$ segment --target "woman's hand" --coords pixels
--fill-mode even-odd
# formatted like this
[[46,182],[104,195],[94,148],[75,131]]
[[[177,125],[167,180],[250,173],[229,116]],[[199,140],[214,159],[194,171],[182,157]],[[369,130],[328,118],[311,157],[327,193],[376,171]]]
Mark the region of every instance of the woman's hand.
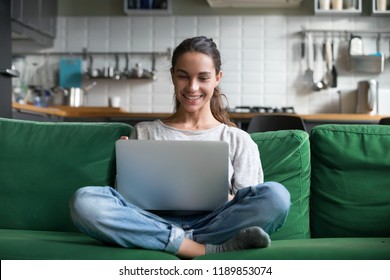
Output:
[[234,199],[234,195],[230,194],[228,194],[228,200],[229,202]]
[[127,140],[130,138],[127,136],[121,136],[120,139],[123,140]]

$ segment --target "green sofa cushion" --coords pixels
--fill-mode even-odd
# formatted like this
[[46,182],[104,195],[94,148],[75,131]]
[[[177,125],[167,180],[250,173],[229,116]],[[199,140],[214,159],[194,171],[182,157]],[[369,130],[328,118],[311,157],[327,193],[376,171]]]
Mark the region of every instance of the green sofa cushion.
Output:
[[311,231],[313,237],[390,237],[390,126],[370,125],[321,125],[313,128],[311,132],[312,168],[311,195]]
[[309,219],[310,174],[310,149],[309,136],[306,132],[298,130],[286,130],[282,131],[276,131],[251,134],[252,138],[258,146],[263,168],[265,181],[275,181],[284,185],[290,193],[292,204],[285,225],[277,232],[271,235],[271,240],[286,239],[301,239],[310,238]]
[[70,219],[68,201],[76,189],[88,185],[112,185],[114,181],[115,167],[115,141],[122,135],[130,135],[131,127],[125,124],[113,123],[48,123],[0,119],[0,228],[7,229],[15,229],[76,231]]
[[63,260],[156,260],[177,260],[178,258],[174,255],[164,252],[140,249],[128,249],[121,247],[115,247],[106,245],[98,241],[80,233],[72,232],[28,231],[30,230],[8,230],[0,229],[0,259],[5,260],[16,259],[39,260],[52,260],[56,259]]
[[277,240],[272,242],[270,247],[262,249],[254,249],[207,255],[196,258],[202,260],[390,260],[390,238],[318,238],[319,239],[283,240]]

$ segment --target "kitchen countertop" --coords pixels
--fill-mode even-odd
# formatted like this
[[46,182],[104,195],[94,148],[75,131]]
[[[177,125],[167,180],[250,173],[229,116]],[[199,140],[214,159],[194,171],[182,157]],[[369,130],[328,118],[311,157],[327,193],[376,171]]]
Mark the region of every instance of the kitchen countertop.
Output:
[[[13,103],[13,109],[21,111],[33,112],[67,118],[78,118],[101,117],[145,119],[167,118],[172,113],[131,113],[119,108],[103,107],[72,107],[66,106],[44,107],[39,107],[32,105],[28,105],[16,103]],[[306,121],[319,122],[330,121],[341,122],[345,121],[354,122],[368,122],[373,123],[378,122],[381,118],[389,116],[381,115],[357,114],[303,114],[301,115],[297,114]],[[247,120],[259,114],[276,114],[274,113],[235,113],[233,112],[229,114],[232,119],[241,120]]]
[[126,112],[119,108],[101,107],[78,107],[62,106],[44,107],[40,107],[32,105],[26,104],[13,103],[12,105],[13,109],[44,114],[62,117],[91,117],[110,116],[124,113]]

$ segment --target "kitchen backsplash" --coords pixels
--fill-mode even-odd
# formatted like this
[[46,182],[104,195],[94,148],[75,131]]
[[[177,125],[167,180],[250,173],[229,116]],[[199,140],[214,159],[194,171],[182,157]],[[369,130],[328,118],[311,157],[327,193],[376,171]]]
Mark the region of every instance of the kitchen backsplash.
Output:
[[[349,72],[347,59],[348,39],[343,37],[334,37],[337,47],[338,87],[315,92],[305,84],[304,73],[307,67],[306,60],[301,59],[301,37],[299,33],[302,29],[359,30],[389,30],[390,17],[336,17],[310,16],[306,17],[286,16],[153,16],[135,17],[121,16],[119,17],[58,17],[57,37],[53,48],[44,50],[44,52],[81,52],[83,48],[93,52],[166,52],[167,48],[173,48],[184,39],[191,36],[202,35],[214,38],[221,52],[223,76],[221,88],[228,98],[230,107],[250,105],[274,107],[293,106],[296,112],[302,114],[325,113],[340,113],[339,92],[355,91],[359,80],[376,79],[379,83],[379,114],[390,114],[390,64],[389,35],[381,40],[381,50],[386,56],[385,72],[378,75],[364,75]],[[97,79],[98,85],[87,94],[86,106],[107,106],[109,98],[113,96],[121,96],[121,107],[131,112],[172,112],[173,90],[169,73],[170,63],[167,57],[161,56],[156,60],[157,80],[111,80]],[[17,67],[23,67],[21,72],[25,82],[32,84],[42,84],[48,87],[55,85],[58,73],[57,69],[59,56],[29,56],[14,62]],[[113,56],[100,56],[93,59],[94,67],[105,67],[114,66]],[[129,67],[134,67],[135,63],[141,63],[146,69],[151,67],[150,58],[141,56],[130,56]],[[363,37],[365,53],[376,53],[375,38]],[[87,70],[89,60],[84,60],[82,69]],[[121,58],[119,67],[124,68],[124,58]],[[88,85],[92,80],[83,79],[84,85]],[[14,87],[20,83],[20,79],[14,79]],[[318,42],[322,42],[322,38],[317,37]]]

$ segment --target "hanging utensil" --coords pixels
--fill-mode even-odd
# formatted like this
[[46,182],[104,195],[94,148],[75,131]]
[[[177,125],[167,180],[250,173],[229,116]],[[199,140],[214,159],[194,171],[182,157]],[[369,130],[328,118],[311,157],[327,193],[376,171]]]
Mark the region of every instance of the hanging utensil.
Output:
[[315,44],[314,47],[315,51],[314,52],[314,58],[316,66],[316,70],[315,68],[317,74],[315,78],[315,81],[313,85],[313,90],[319,91],[324,89],[327,87],[326,74],[326,65],[325,60],[324,49],[323,44]]
[[332,58],[331,47],[331,43],[329,39],[326,39],[326,41],[324,44],[324,51],[326,70],[326,83],[327,87],[331,86],[332,80],[333,80],[332,71],[332,67],[331,62]]
[[314,81],[317,81],[322,79],[322,61],[321,46],[319,43],[318,45],[316,41],[313,44],[313,55],[314,63],[313,67],[314,75]]
[[381,45],[380,47],[381,43],[381,34],[379,33],[377,34],[376,45],[376,50],[378,55],[380,53]]
[[313,68],[313,42],[312,35],[311,33],[307,33],[306,36],[306,52],[307,68],[304,74],[304,80],[306,84],[312,86],[314,82],[313,75],[314,75]]
[[113,78],[116,80],[119,80],[121,77],[121,71],[119,69],[119,56],[116,52],[115,57],[115,65]]
[[129,54],[126,53],[125,56],[125,67],[123,73],[124,78],[130,78],[131,74],[131,71],[129,69]]
[[304,67],[303,65],[305,57],[305,47],[306,49],[305,43],[305,39],[306,38],[302,37],[300,47],[300,71],[302,71]]
[[338,85],[337,81],[338,77],[337,68],[336,70],[335,55],[336,57],[335,48],[335,42],[333,39],[331,45],[332,68],[331,72],[332,74],[331,86],[332,88],[336,88]]
[[92,78],[98,78],[102,76],[103,75],[102,71],[98,69],[94,69],[93,62],[93,56],[91,55],[89,55],[89,71],[88,69],[89,77]]

